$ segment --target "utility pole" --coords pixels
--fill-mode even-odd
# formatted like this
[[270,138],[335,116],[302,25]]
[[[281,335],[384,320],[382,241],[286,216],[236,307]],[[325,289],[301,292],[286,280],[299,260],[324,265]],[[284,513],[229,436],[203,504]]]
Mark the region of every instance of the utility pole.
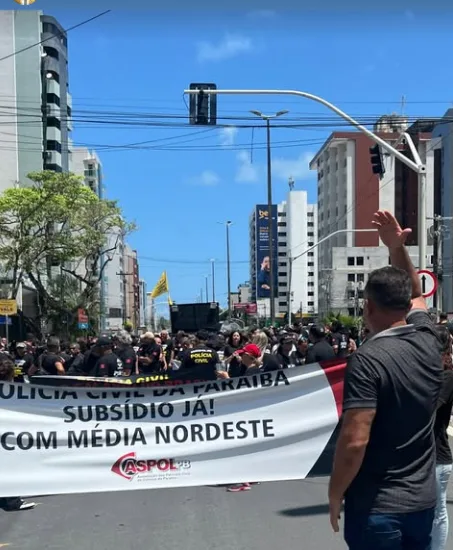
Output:
[[227,296],[228,304],[228,319],[232,318],[231,317],[231,277],[230,254],[230,242],[229,229],[232,222],[227,220],[226,225],[226,236],[227,258],[227,286],[228,298]]
[[118,272],[116,272],[116,275],[122,277],[123,287],[123,324],[126,323],[127,319],[127,301],[126,282],[126,277],[129,276],[134,276],[134,273]]
[[215,294],[215,260],[213,259],[211,259],[211,263],[212,281],[212,302],[214,302],[216,301]]
[[206,292],[206,302],[209,302],[209,297],[208,284],[208,280],[209,276],[207,275],[205,276]]

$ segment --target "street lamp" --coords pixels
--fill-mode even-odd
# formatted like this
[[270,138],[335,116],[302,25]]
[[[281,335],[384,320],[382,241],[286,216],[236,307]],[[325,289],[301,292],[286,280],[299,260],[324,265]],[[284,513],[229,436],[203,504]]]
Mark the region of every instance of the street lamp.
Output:
[[226,229],[226,243],[227,265],[227,302],[228,320],[231,316],[231,302],[230,298],[231,292],[231,277],[230,254],[230,242],[229,229],[233,222],[229,221],[224,222],[216,222],[222,225],[225,225]]
[[212,302],[214,302],[214,304],[216,300],[215,297],[215,259],[210,259],[211,263],[212,281]]
[[275,319],[275,300],[274,267],[273,234],[272,205],[272,193],[271,146],[270,125],[270,121],[275,118],[279,117],[288,113],[290,111],[284,110],[280,110],[274,114],[268,115],[256,110],[249,111],[254,115],[259,117],[266,122],[267,144],[267,192],[268,214],[269,253],[269,261],[270,263],[269,270],[270,303],[270,313],[271,323],[273,326]]

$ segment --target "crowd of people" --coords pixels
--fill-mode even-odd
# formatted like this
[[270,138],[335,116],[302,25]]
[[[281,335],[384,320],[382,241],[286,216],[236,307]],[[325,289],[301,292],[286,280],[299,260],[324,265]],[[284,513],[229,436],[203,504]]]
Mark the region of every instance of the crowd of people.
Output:
[[[410,230],[403,230],[390,212],[378,212],[373,219],[381,239],[389,249],[391,265],[370,273],[365,290],[363,330],[348,329],[339,323],[289,326],[284,329],[250,327],[244,331],[235,330],[228,334],[200,331],[195,334],[178,333],[171,336],[166,329],[157,334],[149,332],[137,337],[124,330],[111,337],[105,335],[67,345],[54,336],[48,338],[45,346],[39,346],[32,339],[9,346],[2,340],[0,355],[0,379],[27,382],[32,377],[46,375],[66,375],[112,377],[169,372],[190,373],[196,369],[198,378],[211,379],[236,377],[289,368],[340,358],[347,361],[342,417],[329,489],[330,518],[333,529],[337,532],[341,506],[345,503],[345,540],[351,550],[372,550],[384,547],[393,550],[445,550],[448,532],[447,489],[452,470],[453,459],[447,435],[453,404],[452,327],[444,313],[437,320],[429,313],[421,293],[420,282],[404,245]],[[3,505],[11,509],[24,509],[34,505],[19,499],[3,499]],[[228,492],[250,491],[251,483],[229,485]]]

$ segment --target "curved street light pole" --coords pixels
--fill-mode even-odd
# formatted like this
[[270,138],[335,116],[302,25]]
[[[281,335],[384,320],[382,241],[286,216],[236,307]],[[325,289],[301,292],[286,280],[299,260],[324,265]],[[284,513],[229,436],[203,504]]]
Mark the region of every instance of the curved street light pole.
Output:
[[[263,90],[217,89],[213,90],[209,89],[209,94],[234,95],[291,95],[305,98],[314,101],[323,105],[341,117],[366,135],[391,155],[397,158],[404,164],[416,172],[418,176],[418,206],[419,230],[418,234],[419,254],[419,264],[418,268],[421,270],[426,268],[427,231],[426,192],[427,194],[426,166],[422,161],[416,149],[411,147],[411,151],[414,156],[414,162],[380,137],[369,130],[333,104],[323,98],[310,93],[296,90]],[[184,90],[184,94],[195,95],[199,94],[200,90]]]

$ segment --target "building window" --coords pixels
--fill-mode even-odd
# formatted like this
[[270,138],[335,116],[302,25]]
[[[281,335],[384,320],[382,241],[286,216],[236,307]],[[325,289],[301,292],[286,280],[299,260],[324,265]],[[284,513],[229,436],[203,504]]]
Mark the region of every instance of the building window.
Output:
[[47,127],[51,127],[61,129],[61,124],[60,120],[54,117],[48,117],[47,120]]
[[285,237],[287,236],[287,232],[278,232],[278,237]]
[[314,255],[314,252],[308,252],[308,256],[311,257],[315,256]]
[[285,292],[280,292],[278,293],[279,297],[286,297],[287,293]]
[[284,252],[278,252],[278,256],[281,257],[285,257],[286,255],[286,253]]
[[56,94],[52,93],[48,93],[46,96],[46,100],[48,104],[54,104],[60,107],[60,99]]
[[314,302],[312,301],[308,301],[308,306],[310,307],[314,307]]
[[308,246],[310,247],[314,246],[314,242],[308,242]]
[[58,50],[52,47],[45,46],[43,49],[47,56],[51,57],[54,59],[59,60],[59,54]]
[[287,245],[288,244],[284,241],[279,241],[278,243],[278,247],[286,247]]
[[364,257],[357,257],[356,260],[356,265],[359,266],[363,266],[364,264]]
[[308,262],[307,265],[309,267],[314,267],[314,262]]
[[308,272],[308,277],[314,277],[314,272]]
[[70,119],[72,115],[72,111],[71,107],[67,106],[67,114]]
[[314,297],[314,292],[312,291],[310,291],[307,293],[309,297]]
[[45,171],[46,170],[52,171],[60,173],[62,172],[62,167],[58,165],[54,164],[45,164],[44,167]]
[[307,286],[312,287],[314,286],[314,282],[310,281],[307,283]]
[[363,273],[359,273],[358,275],[357,273],[357,282],[364,282],[365,278],[365,275]]
[[55,81],[55,82],[60,83],[59,74],[54,71],[50,70],[51,71],[47,71],[47,74],[51,75],[50,78]]
[[348,315],[352,317],[355,316],[355,312],[356,313],[354,308],[348,308]]
[[285,262],[278,262],[278,266],[281,267],[286,267],[287,263]]
[[282,282],[279,282],[278,285],[280,288],[285,287],[286,287],[286,283]]
[[308,237],[314,237],[314,232],[308,232]]
[[347,295],[348,299],[354,299],[355,297],[355,291],[353,290],[349,290],[351,291],[348,291]]
[[355,258],[353,257],[348,257],[347,260],[347,265],[350,266],[354,266],[355,264]]
[[47,140],[46,144],[47,146],[47,150],[50,151],[55,151],[61,153],[61,145],[58,141],[52,140]]
[[359,299],[363,299],[364,297],[364,291],[359,289],[357,292],[357,295]]
[[308,222],[307,225],[307,227],[311,228],[309,227],[314,227],[314,222]]
[[285,277],[287,276],[287,272],[278,272],[278,276],[281,277]]
[[355,274],[351,273],[349,273],[347,278],[348,282],[355,282]]
[[280,227],[287,227],[287,226],[286,222],[280,222],[280,221],[276,224]]
[[281,217],[286,217],[286,212],[278,212],[278,216]]
[[279,306],[282,307],[287,307],[287,302],[285,301],[279,301]]

